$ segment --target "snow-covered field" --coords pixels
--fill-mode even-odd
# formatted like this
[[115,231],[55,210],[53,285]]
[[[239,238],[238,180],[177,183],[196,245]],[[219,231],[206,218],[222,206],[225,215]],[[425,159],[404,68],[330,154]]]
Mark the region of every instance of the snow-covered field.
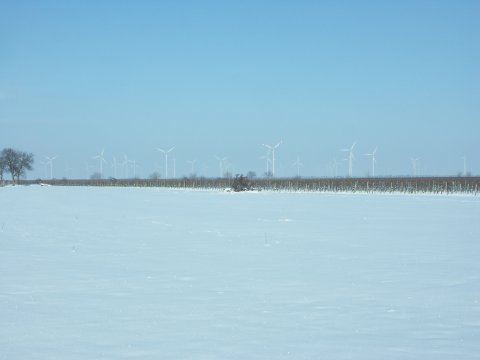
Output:
[[181,191],[154,189],[28,186],[0,188],[0,359],[89,359],[457,359],[480,359],[480,198],[465,196],[427,196],[295,193],[228,193],[209,191]]

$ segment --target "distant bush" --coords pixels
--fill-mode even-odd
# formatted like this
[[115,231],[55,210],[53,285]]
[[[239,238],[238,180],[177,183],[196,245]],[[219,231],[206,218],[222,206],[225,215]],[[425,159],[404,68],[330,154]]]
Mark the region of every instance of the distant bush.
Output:
[[253,190],[251,189],[253,188],[251,183],[247,177],[241,174],[237,174],[234,179],[231,187],[233,191],[237,192]]

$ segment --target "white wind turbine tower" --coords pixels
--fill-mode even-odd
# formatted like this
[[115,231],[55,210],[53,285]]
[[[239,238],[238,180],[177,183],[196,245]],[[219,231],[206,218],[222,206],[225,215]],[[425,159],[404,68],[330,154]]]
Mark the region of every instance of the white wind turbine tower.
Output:
[[272,155],[272,177],[276,176],[275,175],[275,151],[282,143],[282,141],[280,141],[280,142],[273,146],[265,144],[261,144],[265,147],[270,150],[270,151]]
[[418,163],[420,159],[421,158],[411,158],[412,165],[413,169],[413,175],[416,176],[418,175]]
[[47,159],[47,163],[50,167],[50,178],[53,179],[53,159],[54,161],[57,157],[58,156],[49,157],[45,156],[46,161]]
[[296,166],[297,168],[297,177],[300,177],[300,167],[303,166],[303,163],[301,163],[300,158],[301,157],[297,156],[297,160],[292,164],[292,166]]
[[100,177],[103,178],[103,163],[107,164],[107,163],[103,156],[104,154],[105,149],[102,149],[101,153],[98,155],[91,158],[95,159],[99,159]]
[[157,148],[158,151],[162,152],[165,156],[165,179],[168,179],[168,153],[169,153],[175,149],[175,146],[174,146],[168,150],[160,149],[162,148]]
[[216,156],[214,157],[219,161],[220,177],[220,178],[224,177],[224,166],[227,159],[226,157],[220,158],[222,157]]
[[355,141],[350,148],[340,150],[343,151],[348,152],[348,158],[345,160],[348,160],[349,164],[348,175],[350,177],[352,177],[353,171],[353,161],[355,158],[354,154],[353,153],[353,148],[355,147],[356,143]]
[[373,152],[369,154],[365,154],[365,156],[371,156],[372,158],[372,177],[375,177],[375,166],[376,160],[375,155],[378,148],[377,146],[373,151]]
[[467,175],[467,159],[465,154],[462,158],[463,158],[463,176],[466,177]]

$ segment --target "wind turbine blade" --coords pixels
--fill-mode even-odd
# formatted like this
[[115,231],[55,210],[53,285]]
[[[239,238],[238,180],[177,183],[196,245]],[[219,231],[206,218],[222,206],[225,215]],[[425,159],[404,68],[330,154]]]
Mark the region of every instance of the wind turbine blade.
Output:
[[170,152],[175,149],[176,146],[174,146],[171,148],[166,152]]

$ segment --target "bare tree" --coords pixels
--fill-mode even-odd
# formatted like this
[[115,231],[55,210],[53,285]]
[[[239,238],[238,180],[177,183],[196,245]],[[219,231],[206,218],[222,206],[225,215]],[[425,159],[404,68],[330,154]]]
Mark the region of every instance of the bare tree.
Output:
[[11,148],[7,148],[2,150],[1,156],[3,165],[6,170],[11,174],[13,183],[19,180],[21,176],[24,176],[27,170],[32,170],[32,167],[34,160],[33,154],[19,151],[15,150]]
[[4,178],[4,174],[7,170],[6,162],[5,161],[3,156],[3,152],[1,153],[0,154],[0,182],[3,183]]

